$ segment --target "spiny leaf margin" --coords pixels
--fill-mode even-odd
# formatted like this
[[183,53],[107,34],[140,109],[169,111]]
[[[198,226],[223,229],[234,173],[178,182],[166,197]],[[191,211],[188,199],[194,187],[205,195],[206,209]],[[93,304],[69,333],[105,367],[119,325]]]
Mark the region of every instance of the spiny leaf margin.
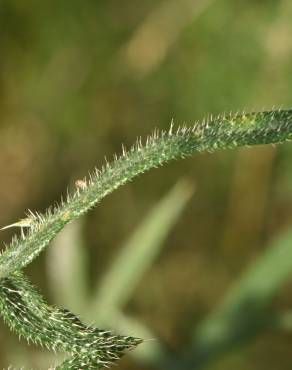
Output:
[[1,279],[0,288],[0,311],[3,318],[12,331],[16,332],[20,337],[24,337],[28,341],[54,351],[68,352],[71,356],[66,359],[63,363],[56,367],[57,370],[93,370],[108,367],[122,357],[126,351],[134,348],[144,340],[129,336],[116,335],[111,332],[83,324],[79,318],[68,310],[47,305],[41,296],[29,282],[21,272],[17,272],[8,277]]

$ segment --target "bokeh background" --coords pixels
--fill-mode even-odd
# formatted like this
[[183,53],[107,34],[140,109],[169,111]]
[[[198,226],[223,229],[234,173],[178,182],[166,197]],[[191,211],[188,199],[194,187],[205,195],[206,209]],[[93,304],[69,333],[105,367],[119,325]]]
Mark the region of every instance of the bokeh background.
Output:
[[[128,1],[0,0],[0,225],[6,225],[22,218],[27,209],[42,211],[57,201],[95,166],[99,167],[115,153],[121,153],[121,145],[131,146],[139,135],[144,139],[154,128],[167,129],[173,119],[175,125],[191,124],[211,114],[267,109],[292,106],[292,3],[288,0],[190,0]],[[291,233],[292,207],[292,144],[277,145],[205,154],[172,163],[143,175],[116,191],[79,222],[69,225],[47,250],[25,270],[49,302],[67,307],[89,322],[121,332],[156,339],[147,342],[120,362],[119,369],[147,370],[158,369],[260,370],[291,369],[292,323],[290,311],[292,307],[292,237]],[[46,369],[57,361],[56,357],[17,338],[0,322],[0,367]],[[1,231],[2,244],[9,242],[14,230]]]

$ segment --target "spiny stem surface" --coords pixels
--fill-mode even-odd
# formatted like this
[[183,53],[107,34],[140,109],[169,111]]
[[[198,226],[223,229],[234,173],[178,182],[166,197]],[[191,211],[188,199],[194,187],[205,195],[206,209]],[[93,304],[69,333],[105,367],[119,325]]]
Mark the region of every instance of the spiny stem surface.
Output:
[[96,171],[90,178],[88,185],[82,190],[78,189],[74,195],[68,196],[67,200],[44,215],[36,215],[34,224],[24,239],[15,238],[10,245],[0,256],[0,278],[5,277],[14,272],[23,268],[35,258],[49,243],[60,230],[69,222],[82,215],[94,206],[104,197],[120,186],[139,174],[177,158],[188,156],[200,152],[212,151],[219,149],[235,148],[241,146],[284,142],[292,139],[292,110],[279,110],[254,113],[220,116],[212,120],[196,124],[191,128],[182,127],[174,133],[172,129],[167,133],[155,133],[149,138],[144,146],[139,142],[119,158],[111,163],[107,163],[100,171]]
[[123,155],[90,176],[89,180],[78,180],[76,191],[58,206],[47,211],[44,215],[29,213],[27,220],[9,226],[29,227],[29,231],[18,238],[14,237],[11,243],[0,255],[0,312],[11,329],[28,340],[54,350],[69,352],[71,356],[56,369],[63,370],[89,370],[100,369],[119,359],[125,351],[138,345],[142,340],[137,338],[117,335],[97,328],[86,326],[73,314],[67,310],[48,306],[20,272],[29,263],[45,248],[58,232],[69,222],[80,216],[96,205],[104,197],[139,174],[172,160],[197,153],[237,147],[241,146],[284,142],[292,139],[292,110],[283,110],[222,116],[197,124],[190,128],[183,127],[174,132],[172,126],[168,133],[154,132],[143,147],[140,140],[127,152],[123,151]]

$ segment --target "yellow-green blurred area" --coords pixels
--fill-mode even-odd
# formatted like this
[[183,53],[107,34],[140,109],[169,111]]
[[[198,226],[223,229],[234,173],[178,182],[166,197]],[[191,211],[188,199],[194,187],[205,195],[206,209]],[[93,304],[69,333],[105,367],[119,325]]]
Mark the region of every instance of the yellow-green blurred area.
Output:
[[[0,225],[4,226],[23,217],[27,209],[41,212],[56,202],[95,166],[100,167],[116,153],[121,154],[122,143],[129,149],[139,135],[145,139],[155,128],[168,129],[172,120],[176,128],[181,124],[191,125],[211,114],[267,109],[292,106],[292,2],[288,0],[225,0],[107,1],[0,0]],[[119,369],[148,370],[157,369],[260,370],[291,370],[292,323],[290,311],[292,307],[292,238],[288,238],[292,217],[292,143],[274,147],[268,146],[205,154],[172,163],[143,175],[113,193],[79,222],[68,226],[60,237],[25,270],[49,302],[67,307],[91,323],[133,335],[148,333],[153,340],[141,345],[141,351],[133,351],[118,364]],[[46,369],[58,361],[47,351],[21,341],[1,323],[0,340],[0,367]],[[3,243],[9,244],[13,230],[0,233]],[[100,296],[107,302],[95,316],[94,296],[101,307]],[[138,259],[131,258],[142,244],[146,246]],[[129,252],[126,259],[116,260],[122,251]]]

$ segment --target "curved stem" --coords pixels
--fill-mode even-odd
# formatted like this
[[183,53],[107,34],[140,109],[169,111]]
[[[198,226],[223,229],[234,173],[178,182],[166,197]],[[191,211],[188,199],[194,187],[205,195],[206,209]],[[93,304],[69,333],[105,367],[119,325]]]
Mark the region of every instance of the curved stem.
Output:
[[290,110],[283,110],[221,116],[205,122],[196,124],[191,128],[184,127],[179,129],[174,133],[172,127],[168,133],[154,133],[143,147],[140,141],[128,152],[124,152],[122,156],[111,163],[107,163],[101,171],[96,171],[90,178],[88,184],[86,183],[64,202],[54,209],[49,211],[44,215],[31,215],[33,222],[27,235],[20,239],[15,238],[10,245],[0,256],[0,278],[7,277],[12,273],[23,268],[33,260],[49,243],[60,230],[69,222],[82,215],[94,206],[103,198],[115,189],[129,181],[136,176],[152,168],[157,167],[171,160],[191,155],[196,153],[221,149],[233,148],[241,146],[284,142],[292,139],[292,109]]

